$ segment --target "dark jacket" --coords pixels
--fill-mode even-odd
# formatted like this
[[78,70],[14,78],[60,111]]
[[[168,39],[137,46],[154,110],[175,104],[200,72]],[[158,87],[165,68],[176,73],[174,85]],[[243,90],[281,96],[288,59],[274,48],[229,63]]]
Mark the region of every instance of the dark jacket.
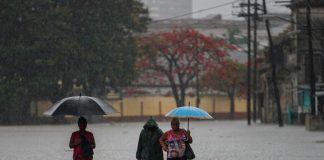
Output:
[[138,145],[136,154],[136,158],[140,160],[163,160],[163,152],[161,147],[159,143],[159,139],[163,133],[161,129],[158,126],[154,119],[150,118],[144,125],[139,137]]

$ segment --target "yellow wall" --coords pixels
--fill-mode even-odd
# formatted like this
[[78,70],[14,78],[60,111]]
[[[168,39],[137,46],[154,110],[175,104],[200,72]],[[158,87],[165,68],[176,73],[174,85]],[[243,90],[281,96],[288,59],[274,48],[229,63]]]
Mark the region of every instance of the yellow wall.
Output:
[[[108,102],[113,105],[113,107],[120,113],[115,113],[107,116],[110,117],[133,116],[152,116],[163,115],[171,110],[177,106],[172,96],[134,96],[132,97],[125,97],[121,100],[112,100]],[[228,113],[230,110],[230,104],[229,99],[225,96],[201,96],[201,102],[200,107],[210,113]],[[48,101],[40,101],[36,103],[36,106],[32,107],[31,113],[40,117],[45,111],[51,107],[52,103]],[[235,107],[236,105],[235,112],[246,112],[246,103],[245,99],[241,98],[236,98]],[[190,104],[191,106],[195,106],[196,98],[187,96],[186,99],[186,105]],[[34,108],[37,107],[37,109]]]
[[44,100],[42,101],[32,102],[31,109],[31,114],[35,116],[43,116],[43,113],[49,109],[49,108],[54,104],[50,102],[52,101],[48,101]]
[[[108,116],[118,117],[121,116],[149,116],[164,115],[172,109],[176,107],[176,104],[172,96],[167,97],[165,96],[137,96],[135,97],[124,97],[122,101],[121,100],[109,101],[113,106],[113,107],[120,112]],[[225,96],[205,96],[201,98],[201,102],[200,107],[210,113],[228,113],[230,110],[230,104],[229,99]],[[235,109],[236,112],[246,112],[246,103],[245,99],[237,98],[235,104],[236,108]],[[192,106],[195,106],[196,101],[195,97],[186,97],[186,102]]]

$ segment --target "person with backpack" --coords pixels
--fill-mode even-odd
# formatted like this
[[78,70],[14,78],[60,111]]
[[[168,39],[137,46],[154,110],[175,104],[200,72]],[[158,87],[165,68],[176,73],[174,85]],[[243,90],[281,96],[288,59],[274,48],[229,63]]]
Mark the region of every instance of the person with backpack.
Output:
[[92,160],[93,158],[93,150],[95,147],[95,142],[94,137],[92,133],[86,130],[87,124],[87,119],[81,116],[78,120],[78,124],[79,130],[72,133],[70,140],[69,147],[72,148],[73,148],[73,160]]

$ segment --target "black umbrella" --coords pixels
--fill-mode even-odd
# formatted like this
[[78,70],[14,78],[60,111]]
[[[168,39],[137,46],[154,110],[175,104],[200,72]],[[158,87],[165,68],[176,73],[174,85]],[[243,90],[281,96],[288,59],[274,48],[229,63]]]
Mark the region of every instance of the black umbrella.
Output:
[[68,97],[61,100],[54,104],[48,111],[44,112],[44,115],[52,116],[59,115],[72,115],[76,116],[89,115],[106,115],[110,113],[113,113],[117,112],[111,105],[98,98],[86,96],[80,96],[82,95],[78,96]]

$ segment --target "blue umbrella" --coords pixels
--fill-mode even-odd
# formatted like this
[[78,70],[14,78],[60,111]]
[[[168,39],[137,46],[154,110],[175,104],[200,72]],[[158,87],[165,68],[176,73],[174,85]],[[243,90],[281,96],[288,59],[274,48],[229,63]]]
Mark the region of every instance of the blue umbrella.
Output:
[[214,118],[210,115],[204,110],[203,109],[191,106],[181,106],[183,107],[178,107],[173,109],[166,114],[165,116],[168,117],[184,118],[188,118],[188,130],[189,128],[189,118],[202,119],[212,119]]

